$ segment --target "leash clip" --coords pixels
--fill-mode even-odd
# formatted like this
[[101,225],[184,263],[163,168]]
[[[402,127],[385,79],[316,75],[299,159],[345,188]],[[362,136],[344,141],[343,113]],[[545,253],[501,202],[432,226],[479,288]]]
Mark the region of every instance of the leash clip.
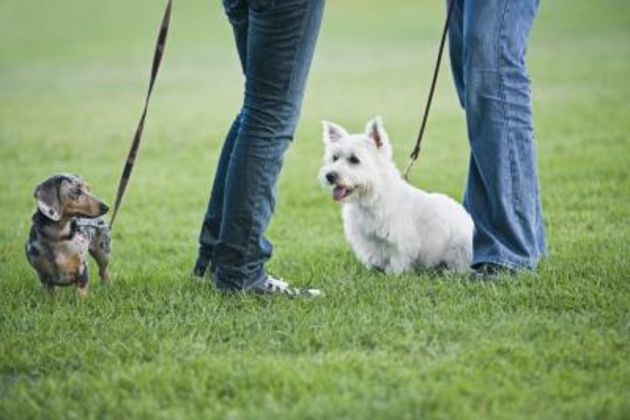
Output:
[[403,173],[403,179],[406,181],[408,181],[408,177],[409,173],[415,162],[415,159],[411,158],[407,164]]

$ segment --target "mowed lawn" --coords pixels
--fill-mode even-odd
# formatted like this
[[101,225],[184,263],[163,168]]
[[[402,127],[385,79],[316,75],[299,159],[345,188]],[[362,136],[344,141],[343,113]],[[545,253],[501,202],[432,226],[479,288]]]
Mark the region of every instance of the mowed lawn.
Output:
[[[124,1],[64,0],[54,2],[2,0],[0,14],[0,418],[425,418],[630,418],[630,104],[630,7],[622,0],[543,0],[529,49],[541,181],[550,255],[536,274],[523,274],[498,282],[472,282],[462,277],[439,275],[384,276],[366,271],[355,259],[342,234],[339,208],[315,180],[321,160],[320,119],[330,119],[358,131],[374,114],[381,114],[390,133],[399,165],[403,166],[416,134],[444,13],[442,2],[410,0],[329,0],[298,131],[280,182],[277,212],[269,232],[276,247],[268,270],[296,284],[322,287],[328,295],[318,301],[219,295],[209,284],[194,284],[188,276],[196,251],[196,240],[221,142],[240,103],[242,82],[229,28],[218,1],[175,1],[171,37],[146,126],[145,140],[114,234],[111,287],[100,287],[92,264],[91,296],[81,301],[72,289],[62,290],[54,300],[47,299],[24,255],[35,185],[49,175],[60,171],[79,173],[110,203],[141,106],[163,1],[145,0]],[[446,63],[443,69],[421,161],[411,176],[413,184],[462,198],[468,151],[463,115],[458,106]]]

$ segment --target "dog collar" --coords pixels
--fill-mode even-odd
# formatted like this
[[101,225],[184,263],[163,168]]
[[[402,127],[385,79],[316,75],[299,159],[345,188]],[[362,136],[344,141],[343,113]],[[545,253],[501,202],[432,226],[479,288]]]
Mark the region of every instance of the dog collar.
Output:
[[76,234],[78,230],[78,226],[77,222],[74,218],[70,220],[70,231],[68,234],[57,237],[47,234],[40,226],[45,225],[54,224],[49,219],[38,210],[34,217],[35,221],[34,225],[39,234],[48,239],[52,240],[63,241],[72,240]]
[[70,221],[70,230],[69,234],[60,238],[60,240],[72,240],[76,234],[78,230],[78,225],[75,218]]

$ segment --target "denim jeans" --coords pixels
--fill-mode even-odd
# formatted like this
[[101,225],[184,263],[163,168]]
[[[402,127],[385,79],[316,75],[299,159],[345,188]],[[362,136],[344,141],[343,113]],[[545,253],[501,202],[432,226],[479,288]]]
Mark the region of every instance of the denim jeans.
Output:
[[449,33],[450,55],[453,75],[460,102],[465,111],[471,152],[464,204],[475,222],[473,265],[481,263],[493,263],[515,269],[535,268],[541,257],[546,254],[545,234],[537,176],[530,84],[526,66],[526,48],[530,30],[538,8],[539,0],[454,0],[454,8]]
[[325,0],[222,0],[225,10],[232,27],[245,81],[243,105],[226,137],[217,166],[211,194],[200,235],[199,257],[211,260],[216,287],[223,290],[244,290],[254,286],[266,277],[264,264],[272,255],[272,243],[263,236],[274,210],[277,180],[282,167],[284,153],[292,141],[302,102],[304,90],[319,30]]

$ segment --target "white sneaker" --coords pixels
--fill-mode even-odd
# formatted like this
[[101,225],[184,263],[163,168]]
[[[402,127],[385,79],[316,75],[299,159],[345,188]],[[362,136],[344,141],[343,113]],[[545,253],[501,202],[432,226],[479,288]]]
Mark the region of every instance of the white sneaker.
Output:
[[300,289],[292,287],[286,282],[281,279],[278,279],[268,275],[261,283],[248,290],[254,293],[263,294],[282,294],[293,297],[299,296],[308,297],[318,297],[323,295],[323,292],[319,289]]

